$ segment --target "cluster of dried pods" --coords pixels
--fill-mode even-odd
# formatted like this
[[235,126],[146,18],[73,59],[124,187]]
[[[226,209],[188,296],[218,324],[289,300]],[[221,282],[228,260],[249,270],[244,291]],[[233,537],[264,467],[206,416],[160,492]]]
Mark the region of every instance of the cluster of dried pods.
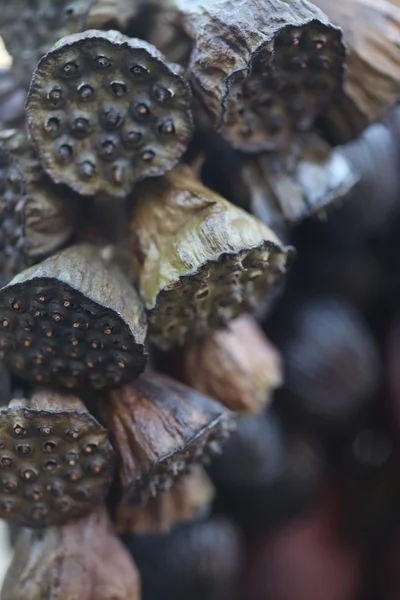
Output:
[[[0,410],[0,516],[19,528],[15,556],[2,587],[3,600],[23,599],[138,600],[141,592],[135,560],[141,571],[144,599],[222,599],[229,595],[240,558],[240,541],[233,521],[207,518],[215,491],[202,466],[221,452],[239,417],[239,430],[228,443],[226,455],[213,462],[211,472],[223,496],[236,492],[239,507],[251,501],[257,507],[248,520],[257,519],[268,494],[271,507],[310,497],[319,481],[320,461],[313,439],[292,434],[284,443],[276,423],[263,415],[274,390],[282,384],[281,355],[267,339],[257,320],[267,315],[294,256],[294,248],[286,243],[289,227],[342,198],[357,185],[359,175],[351,151],[332,147],[330,143],[352,138],[393,100],[389,68],[368,65],[387,84],[384,91],[371,94],[371,81],[356,79],[359,47],[350,36],[347,55],[341,28],[349,27],[340,9],[318,2],[328,15],[307,0],[47,0],[17,0],[2,8],[0,35],[13,58],[12,70],[0,71],[0,352],[3,384],[11,371],[14,388]],[[313,356],[303,355],[300,362],[282,345],[290,383],[285,392],[299,396],[299,410],[322,418],[302,372],[319,372]],[[374,353],[355,325],[355,346],[365,343],[364,367]],[[355,403],[375,381],[372,368],[360,391],[350,396]],[[400,9],[384,17],[400,32]],[[332,334],[351,353],[342,329],[333,327]],[[352,133],[345,124],[350,104],[355,114]],[[350,0],[351,10],[362,12],[363,0]],[[339,418],[347,411],[342,407],[327,405]],[[361,32],[363,42],[374,44],[374,35]]]

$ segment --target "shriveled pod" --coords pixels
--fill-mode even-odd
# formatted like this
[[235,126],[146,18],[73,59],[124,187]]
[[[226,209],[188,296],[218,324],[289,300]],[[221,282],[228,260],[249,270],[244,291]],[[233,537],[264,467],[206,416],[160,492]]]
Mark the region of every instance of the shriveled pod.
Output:
[[144,599],[149,600],[185,600],[189,598],[196,600],[219,600],[223,598],[233,598],[242,558],[242,548],[240,535],[236,526],[226,518],[215,517],[208,520],[186,524],[176,528],[169,534],[162,536],[131,536],[126,538],[126,543],[131,552],[140,572]]
[[[203,393],[219,401],[230,409],[242,413],[249,414],[262,412],[271,400],[274,390],[282,384],[283,376],[280,356],[277,350],[268,340],[255,320],[250,315],[242,315],[228,324],[226,328],[218,330],[211,335],[186,345],[178,353],[175,375],[186,384]],[[164,359],[170,364],[173,360],[174,350]]]
[[139,502],[171,488],[174,480],[177,476],[185,473],[192,463],[204,463],[212,456],[221,452],[222,445],[226,440],[234,427],[234,415],[219,403],[170,378],[146,371],[132,384],[111,392],[101,405],[102,420],[110,431],[119,462],[119,472],[123,493],[122,501],[126,503]]
[[163,349],[200,337],[227,323],[243,312],[254,311],[261,305],[272,288],[283,278],[294,250],[283,245],[272,230],[246,212],[231,204],[197,181],[189,168],[182,167],[161,179],[145,182],[137,188],[130,224],[133,256],[133,267],[139,290],[149,315],[151,341]]
[[68,36],[59,41],[41,60],[34,73],[26,104],[29,128],[44,167],[55,182],[66,184],[81,194],[92,195],[101,192],[116,197],[125,197],[131,190],[134,183],[147,177],[162,175],[174,167],[185,150],[192,134],[191,95],[189,86],[182,76],[180,67],[167,62],[155,47],[143,41],[127,37],[116,31],[89,30],[83,33]]
[[22,272],[0,291],[0,345],[2,356],[9,366],[21,377],[34,384],[43,383],[69,388],[92,388],[97,389],[117,387],[131,380],[144,369],[147,357],[144,347],[147,326],[143,306],[136,292],[118,268],[104,258],[99,248],[86,244],[73,246]]
[[253,214],[275,230],[283,231],[289,226],[295,224],[312,215],[323,213],[353,190],[359,178],[356,166],[342,153],[330,147],[324,140],[314,133],[298,135],[287,149],[274,153],[263,153],[256,157],[250,157],[243,166],[241,175],[247,190],[248,200]]
[[0,408],[0,517],[24,527],[42,527],[66,522],[90,512],[103,501],[109,489],[114,471],[114,453],[105,430],[88,411],[78,397],[59,393],[49,389],[39,389],[33,393],[31,399],[12,400],[8,407]]
[[399,62],[400,30],[400,4],[395,0],[352,0],[346,1],[316,0],[315,4],[326,13],[333,22],[342,28],[344,39],[348,47],[347,68],[342,97],[333,106],[326,116],[331,135],[336,142],[344,142],[357,136],[363,128],[379,119],[390,106],[394,105],[400,92],[400,66]]
[[105,509],[101,508],[87,517],[61,526],[49,527],[43,530],[22,529],[17,538],[14,556],[5,578],[1,593],[2,600],[37,600],[46,598],[53,600],[140,600],[140,583],[139,574],[133,561],[114,532]]
[[161,534],[169,532],[172,528],[180,523],[196,520],[206,515],[211,509],[211,504],[214,498],[214,488],[203,468],[198,465],[194,465],[188,474],[177,480],[170,489],[150,498],[141,505],[133,504],[122,504],[118,507],[115,522],[116,529],[121,534]]
[[345,56],[341,33],[317,7],[305,0],[293,0],[289,3],[281,0],[172,0],[177,24],[190,39],[193,47],[188,67],[188,74],[195,93],[206,110],[212,124],[232,146],[246,152],[259,152],[278,148],[286,145],[294,131],[310,129],[316,119],[334,99],[342,84]]

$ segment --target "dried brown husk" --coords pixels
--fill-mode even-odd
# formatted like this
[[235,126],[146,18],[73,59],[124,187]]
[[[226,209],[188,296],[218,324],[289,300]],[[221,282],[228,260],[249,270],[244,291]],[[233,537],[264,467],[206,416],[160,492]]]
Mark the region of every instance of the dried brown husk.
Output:
[[105,509],[99,509],[87,518],[72,522],[61,527],[50,527],[39,531],[24,529],[19,533],[16,543],[14,556],[6,575],[1,593],[2,600],[92,600],[140,600],[140,585],[139,574],[132,559],[114,533]]
[[328,129],[335,142],[342,143],[354,138],[369,124],[379,119],[389,107],[395,104],[400,92],[400,4],[392,0],[351,0],[345,1],[315,0],[315,4],[327,13],[334,23],[341,27],[348,48],[347,67],[343,93],[340,102],[334,104],[328,112],[326,119]]
[[[170,0],[176,12],[176,29],[182,29],[191,40],[193,46],[188,67],[188,75],[196,95],[206,110],[212,126],[235,147],[246,152],[258,152],[285,146],[294,131],[311,129],[316,117],[323,112],[341,88],[345,56],[345,51],[340,32],[317,7],[305,0],[293,0],[289,3],[279,0]],[[168,40],[163,40],[163,47],[168,45]],[[165,18],[170,23],[171,16]]]
[[101,405],[102,419],[110,431],[119,461],[119,471],[123,494],[122,502],[140,502],[162,491],[170,489],[175,478],[185,472],[191,464],[206,462],[211,456],[220,452],[223,444],[234,427],[234,415],[217,402],[168,377],[146,371],[132,384],[111,392]]
[[286,271],[293,254],[292,249],[283,245],[272,230],[246,212],[226,201],[194,178],[190,168],[182,167],[161,179],[146,182],[137,188],[130,224],[133,258],[133,267],[139,290],[149,314],[150,340],[163,349],[203,336],[228,322],[243,312],[256,311],[274,286],[280,282]]
[[254,414],[263,411],[271,400],[274,390],[282,384],[283,378],[281,359],[277,350],[266,337],[256,321],[250,315],[244,315],[228,323],[227,329],[222,329],[203,339],[185,346],[182,350],[178,366],[179,377],[182,381],[200,392],[216,399],[233,411],[246,414]]
[[314,133],[309,133],[295,138],[289,148],[275,153],[264,153],[246,161],[242,169],[242,178],[246,187],[252,212],[275,231],[284,231],[286,227],[297,223],[317,213],[323,213],[353,190],[359,178],[357,168],[340,152],[330,147],[324,140]]
[[2,486],[0,492],[0,514],[2,518],[22,526],[39,528],[64,523],[89,513],[104,500],[109,490],[114,473],[114,454],[106,431],[90,413],[78,397],[59,393],[50,389],[37,389],[30,399],[12,400],[7,408],[0,408],[0,464],[2,472]]
[[147,329],[147,324],[144,307],[137,293],[128,280],[100,247],[88,244],[80,244],[66,249],[17,275],[9,284],[0,290],[0,349],[5,361],[21,377],[34,384],[45,384],[72,389],[92,388],[97,389],[117,387],[136,377],[145,367],[147,356],[144,346]]
[[155,497],[149,498],[143,505],[122,504],[118,507],[115,526],[119,534],[161,534],[169,532],[175,525],[203,517],[210,510],[215,491],[213,486],[202,467],[196,465],[191,468],[191,472],[176,481],[170,490],[160,493]]

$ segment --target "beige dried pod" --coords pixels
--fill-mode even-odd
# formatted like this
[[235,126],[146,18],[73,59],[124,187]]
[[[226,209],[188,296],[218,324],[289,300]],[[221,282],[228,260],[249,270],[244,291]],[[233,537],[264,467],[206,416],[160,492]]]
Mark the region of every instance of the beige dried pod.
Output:
[[2,600],[75,600],[141,600],[139,574],[133,561],[114,532],[105,509],[101,508],[86,518],[59,527],[55,526],[40,530],[22,529],[17,538],[14,556],[6,575],[1,593]]

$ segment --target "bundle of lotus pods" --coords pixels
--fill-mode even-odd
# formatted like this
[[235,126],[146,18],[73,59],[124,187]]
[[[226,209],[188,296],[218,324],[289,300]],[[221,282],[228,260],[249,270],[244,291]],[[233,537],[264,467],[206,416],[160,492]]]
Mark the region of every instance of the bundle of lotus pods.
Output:
[[[240,416],[240,430],[211,471],[229,493],[238,487],[244,499],[268,488],[278,497],[284,488],[304,497],[319,479],[320,464],[308,437],[293,434],[285,444],[263,415],[284,378],[280,352],[267,338],[260,323],[277,301],[297,251],[287,242],[289,227],[311,215],[324,213],[347,195],[359,181],[355,160],[333,147],[325,133],[333,125],[337,99],[350,98],[369,121],[391,101],[394,72],[387,89],[362,107],[354,79],[357,53],[350,43],[350,78],[346,79],[346,41],[325,0],[317,2],[329,15],[307,0],[165,0],[15,0],[2,7],[0,34],[14,62],[0,71],[0,359],[3,389],[0,413],[0,517],[19,528],[14,556],[0,596],[6,600],[108,600],[140,600],[138,561],[145,599],[178,598],[220,599],[232,596],[232,583],[240,565],[241,541],[235,525],[226,519],[208,518],[216,492],[203,466],[221,453]],[[274,454],[275,438],[287,466],[279,477],[273,467],[247,472],[247,455]],[[214,147],[235,158],[239,167],[227,173],[235,191],[231,195],[212,182],[224,179],[227,162],[208,164]],[[290,474],[296,459],[307,463],[302,481],[293,482]],[[372,44],[374,38],[363,31],[361,37]],[[117,538],[124,535],[130,554]],[[364,0],[350,0],[350,6],[360,6]],[[200,595],[203,579],[208,591]],[[361,96],[370,92],[366,81]]]

